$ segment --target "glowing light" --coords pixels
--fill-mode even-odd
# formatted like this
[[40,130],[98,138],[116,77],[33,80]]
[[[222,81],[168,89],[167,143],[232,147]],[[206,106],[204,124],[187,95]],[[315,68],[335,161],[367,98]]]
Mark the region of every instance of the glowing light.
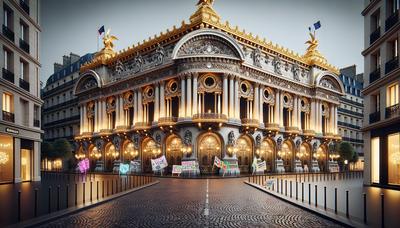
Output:
[[0,164],[6,164],[9,160],[9,156],[8,154],[4,152],[0,152]]

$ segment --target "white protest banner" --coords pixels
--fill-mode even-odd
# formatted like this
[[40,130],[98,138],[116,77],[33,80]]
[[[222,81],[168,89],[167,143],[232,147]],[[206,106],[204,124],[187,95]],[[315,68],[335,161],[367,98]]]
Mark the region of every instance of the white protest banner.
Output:
[[266,162],[267,161],[263,161],[258,163],[257,164],[257,171],[265,171],[267,169]]
[[182,166],[180,165],[173,165],[172,174],[181,174],[182,172]]
[[187,171],[195,171],[197,168],[196,161],[182,161],[181,166],[182,164],[182,170]]
[[216,156],[215,155],[214,161],[214,165],[219,168],[221,168],[221,160]]
[[153,171],[157,171],[161,170],[166,167],[168,166],[167,160],[166,159],[164,155],[162,157],[155,159],[151,159],[152,169]]

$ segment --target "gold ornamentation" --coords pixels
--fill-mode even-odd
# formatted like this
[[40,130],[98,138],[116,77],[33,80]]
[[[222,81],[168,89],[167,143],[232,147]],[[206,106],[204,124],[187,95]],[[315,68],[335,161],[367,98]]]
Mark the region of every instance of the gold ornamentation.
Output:
[[112,35],[110,35],[110,30],[109,28],[103,38],[103,41],[104,47],[101,51],[97,53],[94,60],[92,61],[102,64],[106,65],[107,60],[115,56],[116,53],[115,53],[113,49],[114,47],[113,41],[118,39],[116,36]]

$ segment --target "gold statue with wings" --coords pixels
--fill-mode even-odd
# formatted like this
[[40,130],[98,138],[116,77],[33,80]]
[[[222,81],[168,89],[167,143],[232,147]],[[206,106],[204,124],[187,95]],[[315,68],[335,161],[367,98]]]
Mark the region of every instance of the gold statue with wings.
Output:
[[319,43],[315,36],[315,31],[314,34],[310,32],[309,34],[311,39],[305,42],[307,43],[304,44],[309,44],[308,49],[307,47],[307,52],[314,52],[317,48]]
[[110,29],[107,29],[107,31],[103,38],[104,49],[111,49],[111,51],[114,47],[113,41],[119,39],[116,36],[112,35],[110,35]]

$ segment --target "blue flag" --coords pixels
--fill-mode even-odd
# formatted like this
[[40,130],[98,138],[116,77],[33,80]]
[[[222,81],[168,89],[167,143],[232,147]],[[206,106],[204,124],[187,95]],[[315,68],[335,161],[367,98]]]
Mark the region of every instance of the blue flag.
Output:
[[314,29],[316,30],[320,28],[321,26],[321,25],[320,21],[316,21],[318,22],[314,23]]
[[105,31],[104,25],[102,26],[98,29],[99,36],[100,35],[102,35]]

